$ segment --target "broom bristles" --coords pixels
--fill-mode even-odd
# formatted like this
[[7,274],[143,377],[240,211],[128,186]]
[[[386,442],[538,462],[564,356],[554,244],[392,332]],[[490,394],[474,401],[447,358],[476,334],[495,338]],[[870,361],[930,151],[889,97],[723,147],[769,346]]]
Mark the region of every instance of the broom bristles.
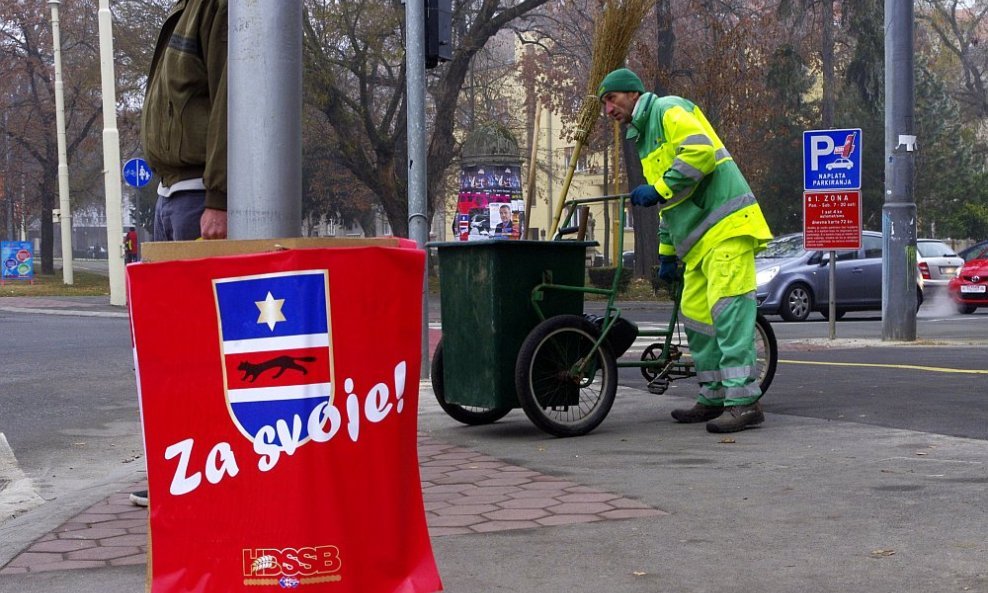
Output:
[[606,74],[623,65],[634,37],[645,16],[655,4],[656,0],[606,0],[603,10],[595,26],[591,65],[588,81],[587,95],[581,107],[577,121],[576,140],[581,143],[586,141],[600,113],[599,101],[596,96],[596,89]]
[[557,230],[579,154],[600,114],[600,105],[596,95],[596,90],[606,74],[623,65],[634,36],[647,13],[654,5],[657,0],[604,0],[604,6],[599,19],[595,24],[591,66],[588,78],[588,91],[578,115],[575,136],[576,143],[561,190],[549,236],[554,237]]

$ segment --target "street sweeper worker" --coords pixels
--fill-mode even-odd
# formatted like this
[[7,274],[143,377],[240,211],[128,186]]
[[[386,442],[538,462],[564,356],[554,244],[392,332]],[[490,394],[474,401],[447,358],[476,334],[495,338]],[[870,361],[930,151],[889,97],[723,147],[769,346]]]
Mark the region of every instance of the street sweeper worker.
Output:
[[761,393],[757,379],[754,337],[756,312],[754,256],[773,236],[746,179],[697,105],[678,96],[658,96],[646,91],[638,75],[623,67],[607,74],[596,91],[607,116],[627,125],[627,137],[634,140],[647,183],[631,190],[631,200],[636,206],[658,206],[660,216],[659,235],[660,280],[671,281],[678,272],[678,261],[684,262],[681,313],[701,387],[695,406],[672,411],[673,419],[683,423],[707,422],[706,430],[716,433],[735,432],[763,423],[764,417],[759,400]]

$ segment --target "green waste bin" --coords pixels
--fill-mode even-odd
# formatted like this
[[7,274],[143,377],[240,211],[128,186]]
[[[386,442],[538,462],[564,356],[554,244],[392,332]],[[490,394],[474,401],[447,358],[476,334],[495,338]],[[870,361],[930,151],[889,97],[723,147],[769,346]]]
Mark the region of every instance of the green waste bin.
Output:
[[[447,403],[488,408],[519,408],[514,379],[516,358],[523,341],[540,321],[530,299],[532,288],[544,282],[579,287],[584,286],[586,249],[597,243],[582,241],[539,241],[494,240],[486,241],[436,243],[439,266],[442,326],[444,395]],[[539,305],[546,317],[563,314],[583,314],[583,293],[570,291],[548,290]]]

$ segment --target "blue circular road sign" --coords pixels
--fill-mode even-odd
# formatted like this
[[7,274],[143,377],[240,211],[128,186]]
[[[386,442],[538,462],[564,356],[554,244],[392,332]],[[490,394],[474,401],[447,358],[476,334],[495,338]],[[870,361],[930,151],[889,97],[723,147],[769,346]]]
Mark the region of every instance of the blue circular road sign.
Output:
[[153,174],[147,162],[140,158],[132,158],[125,163],[123,169],[123,174],[125,182],[129,185],[135,187],[142,187],[150,182]]

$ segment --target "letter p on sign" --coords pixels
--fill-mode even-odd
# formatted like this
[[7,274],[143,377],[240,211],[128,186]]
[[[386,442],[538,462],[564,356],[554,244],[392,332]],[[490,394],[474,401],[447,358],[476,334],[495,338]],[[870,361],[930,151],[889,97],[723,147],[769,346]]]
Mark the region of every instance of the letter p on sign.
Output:
[[819,156],[828,156],[834,154],[835,144],[833,140],[830,136],[815,136],[810,136],[810,149],[811,169],[817,172],[820,168],[819,161]]

